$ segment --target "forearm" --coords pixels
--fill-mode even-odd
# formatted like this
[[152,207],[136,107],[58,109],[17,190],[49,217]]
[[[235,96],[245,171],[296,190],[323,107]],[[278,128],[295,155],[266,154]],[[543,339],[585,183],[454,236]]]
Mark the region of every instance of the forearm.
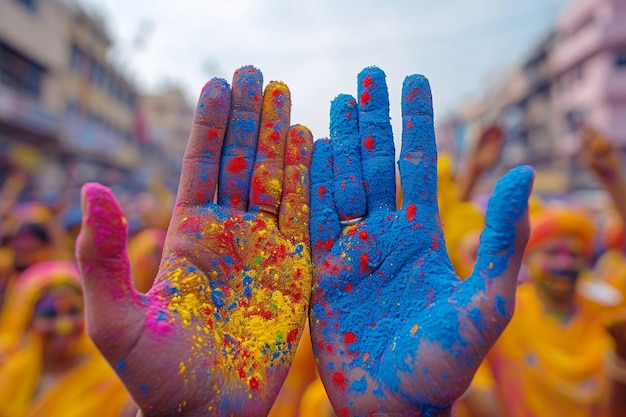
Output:
[[456,192],[457,196],[460,201],[467,201],[469,200],[479,178],[482,174],[482,172],[472,161],[466,161],[455,176]]
[[609,415],[613,417],[626,416],[626,352],[610,352],[607,358],[607,373],[610,380],[609,401]]
[[626,179],[622,171],[620,170],[609,177],[602,177],[602,180],[604,187],[612,199],[618,213],[624,222],[626,222]]

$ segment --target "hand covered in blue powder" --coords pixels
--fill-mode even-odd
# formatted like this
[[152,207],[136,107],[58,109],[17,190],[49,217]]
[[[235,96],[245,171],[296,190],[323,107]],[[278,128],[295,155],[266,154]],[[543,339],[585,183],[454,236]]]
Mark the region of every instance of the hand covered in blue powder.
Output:
[[395,208],[395,153],[389,115],[389,102],[384,72],[372,66],[358,75],[358,99],[345,95],[338,96],[331,105],[330,139],[315,141],[311,172],[311,231],[314,271],[310,318],[313,346],[322,380],[338,416],[370,416],[378,413],[407,416],[449,416],[451,405],[467,388],[477,368],[510,319],[513,312],[517,276],[529,233],[527,206],[534,176],[531,168],[523,166],[513,169],[498,182],[488,206],[486,222],[473,274],[463,282],[456,276],[447,254],[439,214],[437,194],[437,153],[434,133],[432,101],[428,80],[419,74],[405,78],[402,94],[402,147],[399,164],[403,201],[402,208]]

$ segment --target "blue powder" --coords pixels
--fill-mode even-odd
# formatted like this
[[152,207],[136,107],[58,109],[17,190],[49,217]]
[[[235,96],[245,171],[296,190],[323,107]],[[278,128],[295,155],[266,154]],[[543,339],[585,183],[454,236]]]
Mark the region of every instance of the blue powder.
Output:
[[[232,206],[231,202],[235,199],[238,207],[247,208],[250,183],[259,134],[259,122],[261,115],[263,76],[258,69],[249,66],[240,68],[233,77],[232,106],[222,152],[218,193],[218,204]],[[234,171],[229,168],[234,161],[239,166],[243,160],[245,166],[239,171]]]
[[361,156],[363,168],[363,175],[366,185],[367,205],[368,213],[378,210],[395,210],[395,148],[389,114],[389,99],[385,73],[377,67],[367,67],[358,74],[359,120],[359,132],[361,143]]
[[506,316],[507,311],[506,310],[506,300],[503,296],[498,294],[497,296],[496,294],[495,301],[496,309],[502,317]]
[[332,190],[335,197],[340,217],[348,219],[365,215],[365,191],[363,185],[363,176],[361,167],[360,144],[358,125],[358,111],[355,99],[348,95],[340,95],[331,102],[330,132],[333,148],[333,164],[334,186]]
[[[404,207],[395,211],[395,180],[393,140],[389,123],[389,102],[383,72],[376,68],[367,68],[359,76],[358,130],[361,141],[361,167],[365,183],[366,217],[356,225],[342,228],[339,219],[361,210],[358,186],[346,191],[334,167],[355,162],[354,145],[345,146],[345,136],[353,136],[354,120],[345,118],[346,111],[352,112],[349,96],[338,96],[331,109],[331,139],[315,141],[311,172],[311,215],[310,230],[316,271],[311,307],[311,320],[314,338],[332,344],[345,361],[336,370],[350,376],[350,369],[362,369],[374,379],[375,387],[368,387],[364,380],[353,380],[348,391],[355,396],[369,391],[382,397],[388,391],[421,409],[425,415],[434,415],[438,411],[428,405],[433,392],[406,392],[400,383],[415,377],[419,381],[447,381],[454,388],[456,373],[433,375],[431,367],[420,355],[424,347],[458,367],[458,372],[470,373],[476,368],[494,340],[473,341],[472,347],[463,335],[464,331],[493,325],[474,303],[484,295],[485,279],[500,279],[503,272],[510,270],[510,259],[516,253],[512,243],[517,239],[515,227],[526,212],[532,174],[528,168],[513,170],[498,183],[487,216],[488,228],[483,234],[478,266],[481,273],[462,283],[455,275],[447,253],[439,215],[437,196],[437,157],[431,95],[428,80],[420,75],[406,77],[402,92],[403,142],[399,163],[404,197]],[[503,296],[495,295],[494,309],[505,313]],[[325,356],[314,341],[316,355]],[[351,166],[347,170],[358,174],[358,169]],[[375,155],[367,156],[370,147]],[[371,360],[363,361],[366,353]]]

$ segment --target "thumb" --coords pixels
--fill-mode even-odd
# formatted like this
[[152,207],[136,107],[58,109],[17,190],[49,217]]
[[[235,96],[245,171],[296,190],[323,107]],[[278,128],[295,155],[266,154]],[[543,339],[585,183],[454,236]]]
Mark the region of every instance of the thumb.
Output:
[[486,216],[486,226],[481,236],[477,259],[470,280],[475,288],[486,293],[488,302],[502,319],[509,319],[513,312],[517,282],[517,278],[530,232],[528,217],[528,199],[530,195],[534,178],[534,170],[528,166],[518,166],[510,171],[499,180],[489,201]]
[[127,226],[125,216],[116,199],[109,188],[96,183],[87,183],[82,187],[81,203],[83,215],[81,230],[76,245],[76,256],[81,274],[85,299],[87,330],[90,337],[105,356],[119,356],[117,350],[124,350],[135,342],[139,332],[129,332],[124,324],[133,323],[143,325],[142,310],[138,301],[138,294],[132,287],[129,262],[126,252]]

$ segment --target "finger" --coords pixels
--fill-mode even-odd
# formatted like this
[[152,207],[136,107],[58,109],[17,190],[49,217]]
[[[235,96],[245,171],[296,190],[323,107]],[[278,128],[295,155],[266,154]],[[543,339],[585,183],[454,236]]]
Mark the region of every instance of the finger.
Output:
[[366,212],[366,202],[360,156],[358,122],[358,114],[356,101],[353,97],[344,94],[337,97],[331,102],[330,119],[330,131],[333,150],[333,162],[334,182],[332,188],[338,213],[341,220],[347,220],[364,216]]
[[422,75],[407,76],[403,84],[402,97],[402,146],[399,164],[404,207],[412,203],[418,206],[427,207],[433,210],[437,210],[437,153],[434,130],[433,118],[432,97],[428,79]]
[[527,242],[530,229],[528,219],[528,199],[531,192],[534,175],[532,168],[524,165],[511,170],[499,180],[489,201],[486,216],[486,226],[481,236],[477,259],[472,275],[468,279],[473,287],[488,294],[487,300],[492,303],[498,314],[503,318],[510,318],[513,311],[515,292],[518,274]]
[[392,129],[389,114],[389,98],[384,72],[375,66],[364,69],[358,76],[359,116],[359,128],[361,144],[361,157],[366,196],[368,213],[382,209],[389,211],[395,209],[395,152]]
[[231,90],[226,80],[214,78],[204,85],[197,104],[189,140],[183,159],[182,170],[178,189],[176,206],[187,206],[204,205],[214,201],[215,194],[218,178],[220,160],[223,140],[227,125],[231,104]]
[[253,67],[247,66],[239,69],[234,73],[232,88],[232,107],[223,146],[218,191],[218,204],[242,210],[247,210],[251,175],[256,151],[262,100],[262,89],[263,81],[261,72]]
[[132,344],[134,335],[129,332],[121,333],[116,324],[127,323],[131,320],[143,327],[143,314],[138,302],[139,295],[132,287],[129,262],[126,252],[127,232],[127,224],[123,213],[111,190],[99,184],[89,183],[82,187],[82,205],[83,217],[81,231],[76,244],[76,255],[82,278],[86,308],[87,331],[94,342],[105,354],[112,349],[122,349]]
[[335,206],[332,189],[333,179],[333,154],[332,145],[328,139],[318,139],[314,144],[310,175],[311,181],[311,202],[310,233],[312,250],[315,255],[320,256],[331,249],[333,243],[340,233],[341,227],[339,220],[339,216]]
[[290,128],[288,132],[285,153],[285,164],[284,187],[279,215],[279,228],[284,235],[290,237],[296,242],[303,242],[309,244],[310,187],[309,168],[310,170],[313,147],[313,138],[309,129],[304,126],[297,125]]
[[250,206],[272,215],[277,215],[283,187],[284,165],[284,153],[286,136],[290,121],[291,100],[288,86],[281,82],[271,82],[264,90],[259,138],[252,177],[250,193]]

